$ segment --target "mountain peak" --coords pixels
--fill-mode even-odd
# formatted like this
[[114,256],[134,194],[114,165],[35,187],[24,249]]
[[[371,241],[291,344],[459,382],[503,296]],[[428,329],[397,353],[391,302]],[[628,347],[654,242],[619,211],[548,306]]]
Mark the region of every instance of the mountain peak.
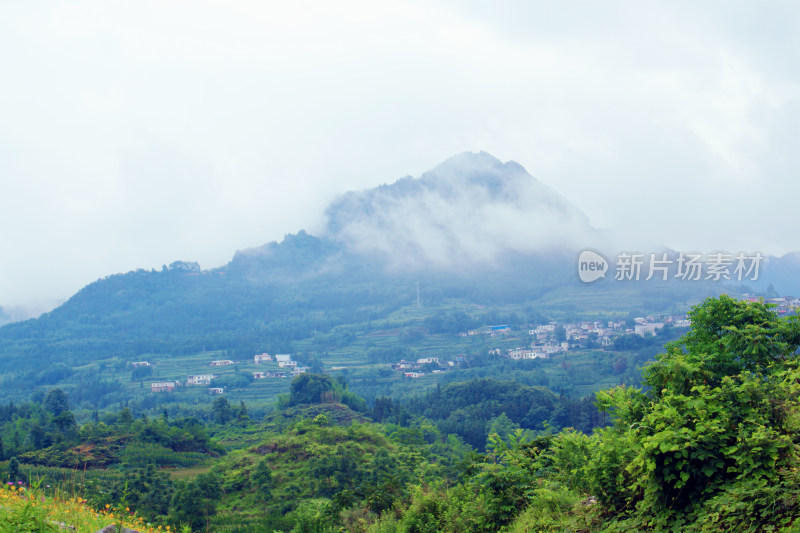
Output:
[[598,236],[585,215],[552,189],[541,183],[515,162],[504,162],[485,152],[475,153],[467,152],[452,157],[418,178],[405,177],[392,184],[346,194],[328,207],[328,236],[361,253],[383,257],[396,266],[445,267],[495,262],[506,252],[531,253],[574,245],[580,247],[596,245]]
[[421,184],[429,188],[451,186],[460,187],[474,185],[485,189],[494,196],[499,195],[505,192],[513,195],[514,191],[512,185],[516,179],[531,180],[536,181],[521,165],[512,161],[505,163],[486,152],[466,152],[449,158],[430,171],[420,177]]

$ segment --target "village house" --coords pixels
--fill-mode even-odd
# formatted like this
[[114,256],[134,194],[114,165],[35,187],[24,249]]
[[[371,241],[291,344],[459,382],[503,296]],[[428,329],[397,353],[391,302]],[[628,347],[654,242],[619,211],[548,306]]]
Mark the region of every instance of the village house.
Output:
[[177,384],[173,381],[168,381],[166,382],[155,382],[151,383],[151,392],[155,393],[156,392],[169,392],[173,391]]
[[224,389],[215,387],[213,388],[209,388],[208,390],[210,395],[220,395],[224,394]]
[[211,361],[210,366],[225,366],[234,364],[235,363],[231,360],[213,360],[215,361]]
[[409,378],[411,379],[423,377],[425,374],[421,372],[405,372],[404,375],[405,378]]
[[507,350],[508,359],[509,358],[513,360],[528,359],[532,358],[533,351],[528,349],[520,348],[514,348]]
[[278,366],[282,368],[296,368],[297,364],[297,362],[295,361],[289,360],[287,361],[280,361],[278,362]]
[[288,374],[284,371],[263,371],[261,372],[253,372],[254,379],[279,378],[286,378]]
[[139,362],[133,362],[131,363],[133,368],[146,367],[151,367],[150,363],[146,361],[143,361]]
[[430,364],[432,363],[439,364],[439,359],[436,357],[429,357],[427,358],[421,358],[417,360],[417,364],[421,365],[424,364]]
[[548,358],[548,354],[545,352],[543,347],[538,347],[538,349],[515,348],[507,351],[508,358],[514,360],[530,360],[540,358],[544,359]]
[[391,365],[393,370],[406,370],[417,369],[421,366],[414,362],[403,360],[399,362]]
[[649,323],[641,323],[636,325],[634,329],[634,334],[643,336],[647,333],[654,334],[656,330],[664,328],[664,323],[660,322],[651,322]]
[[512,331],[508,325],[498,325],[496,326],[489,326],[490,336],[494,337],[500,335],[507,335]]
[[192,385],[206,385],[210,384],[211,380],[215,378],[215,375],[189,375],[187,378],[187,384]]
[[254,363],[256,364],[260,364],[264,362],[272,361],[273,359],[272,355],[271,355],[266,352],[262,354],[254,355]]

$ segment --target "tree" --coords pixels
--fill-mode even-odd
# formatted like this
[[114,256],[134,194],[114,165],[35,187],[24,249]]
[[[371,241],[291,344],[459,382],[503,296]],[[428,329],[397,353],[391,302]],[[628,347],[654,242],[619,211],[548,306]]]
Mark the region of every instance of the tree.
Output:
[[661,529],[686,529],[687,520],[699,523],[690,530],[771,531],[800,518],[800,505],[795,503],[796,475],[793,469],[800,459],[795,437],[800,430],[800,402],[796,385],[800,380],[800,362],[796,354],[800,343],[797,318],[782,319],[761,303],[737,301],[725,295],[707,300],[691,310],[692,328],[685,336],[672,344],[644,371],[648,392],[623,386],[598,393],[598,407],[615,415],[615,426],[594,432],[592,457],[582,471],[588,484],[581,489],[595,495],[612,510],[634,509],[629,529],[641,529],[644,523],[659,524]]
[[800,323],[796,317],[788,320],[781,319],[766,305],[756,302],[739,301],[722,294],[719,298],[710,298],[689,312],[692,328],[679,340],[668,344],[666,352],[659,357],[657,362],[646,369],[645,376],[646,381],[656,393],[666,387],[687,394],[693,385],[702,384],[718,385],[724,377],[738,374],[744,371],[753,372],[765,372],[769,370],[770,364],[785,359],[796,352],[800,344]]
[[56,430],[63,435],[71,435],[77,428],[77,424],[74,415],[69,411],[65,411],[53,417],[52,423]]
[[251,477],[252,483],[257,492],[257,498],[263,501],[268,501],[271,496],[271,491],[274,486],[272,472],[266,460],[262,459],[256,467]]
[[190,526],[192,530],[210,531],[210,519],[216,512],[216,504],[221,495],[219,480],[212,474],[200,474],[194,481],[179,485],[172,499],[171,506],[171,518],[180,524]]
[[[160,471],[152,464],[148,464],[145,469],[126,473],[125,479],[115,488],[113,496],[119,501],[125,498],[130,507],[135,509],[138,514],[142,515],[149,520],[154,520],[169,513],[169,506],[173,493],[174,486],[168,475]],[[124,494],[127,489],[127,495]]]
[[11,482],[15,482],[20,480],[19,463],[16,457],[12,457],[9,463],[9,478]]
[[323,365],[322,361],[318,358],[315,357],[312,361],[310,365],[310,370],[312,373],[321,374],[323,373]]
[[510,420],[504,412],[490,420],[487,427],[487,445],[493,442],[492,437],[493,435],[504,441],[508,440],[515,430],[519,429],[519,425]]
[[248,412],[245,404],[243,400],[240,403],[240,404],[239,408],[237,412],[237,419],[240,420],[249,420]]
[[54,416],[58,416],[65,411],[69,410],[69,403],[66,394],[59,388],[54,388],[49,391],[46,396],[44,402],[44,406],[47,412],[48,412]]
[[331,397],[335,389],[334,381],[330,376],[322,374],[303,373],[293,379],[290,390],[290,405],[309,404],[321,403]]
[[131,412],[129,407],[125,407],[120,411],[119,420],[120,424],[126,428],[130,428],[133,423],[133,416]]
[[371,417],[376,422],[383,422],[394,412],[394,406],[390,397],[378,397],[375,401]]
[[230,404],[226,398],[222,396],[218,396],[213,403],[212,408],[213,417],[216,424],[225,424],[233,418],[233,411]]

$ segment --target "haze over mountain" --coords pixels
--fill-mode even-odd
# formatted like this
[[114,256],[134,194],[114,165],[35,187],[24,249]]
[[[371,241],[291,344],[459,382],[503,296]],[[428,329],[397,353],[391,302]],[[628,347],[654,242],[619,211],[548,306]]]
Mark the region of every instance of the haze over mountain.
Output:
[[[61,306],[39,318],[0,326],[0,370],[6,370],[7,395],[24,394],[31,382],[45,385],[87,362],[109,360],[122,364],[153,353],[165,357],[219,349],[235,355],[268,352],[291,353],[298,341],[322,353],[353,343],[353,332],[370,332],[374,321],[395,321],[399,310],[417,306],[417,285],[426,308],[445,310],[454,306],[478,310],[499,306],[525,308],[534,313],[607,313],[611,307],[618,313],[658,313],[692,304],[723,290],[725,285],[699,282],[627,283],[606,279],[590,285],[579,282],[576,271],[577,252],[584,247],[606,247],[608,239],[592,227],[586,216],[553,190],[540,183],[515,162],[504,163],[486,153],[457,155],[419,178],[403,178],[394,183],[342,196],[327,209],[327,227],[320,237],[300,231],[275,242],[237,252],[226,266],[204,271],[193,261],[176,261],[158,270],[139,270],[106,277],[84,287]],[[787,281],[797,269],[781,259],[771,258],[769,270]],[[59,372],[42,372],[43,365],[61,364]]]
[[406,177],[392,184],[345,194],[327,209],[328,223],[325,237],[345,244],[352,251],[364,254],[376,254],[387,259],[392,268],[425,267],[452,268],[495,263],[509,252],[531,253],[535,252],[573,250],[589,246],[600,247],[604,241],[583,213],[555,191],[539,182],[514,161],[504,163],[487,153],[460,153],[418,178]]
[[298,262],[295,249],[288,258],[285,244],[272,243],[237,252],[232,262],[223,268],[227,271],[246,275],[253,281],[264,278],[292,281],[344,271],[360,271],[369,276],[387,274],[394,276],[412,275],[423,269],[429,275],[458,273],[461,277],[493,269],[518,269],[528,261],[559,263],[557,270],[563,274],[574,259],[575,250],[589,246],[602,247],[607,243],[605,237],[592,227],[585,215],[557,192],[539,182],[517,163],[501,161],[489,154],[467,152],[452,157],[418,178],[408,177],[367,190],[347,192],[326,209],[327,224],[320,237],[319,255]]

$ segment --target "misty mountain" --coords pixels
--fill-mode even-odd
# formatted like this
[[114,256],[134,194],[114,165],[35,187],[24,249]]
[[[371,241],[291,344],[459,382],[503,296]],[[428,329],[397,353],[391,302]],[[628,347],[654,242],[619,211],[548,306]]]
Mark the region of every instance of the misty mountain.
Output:
[[30,318],[36,314],[39,314],[27,309],[20,307],[4,307],[0,305],[0,326],[5,324],[23,320]]
[[456,155],[418,178],[406,177],[390,185],[384,185],[368,190],[348,193],[333,203],[327,210],[328,223],[325,236],[344,245],[352,252],[379,257],[396,269],[421,268],[458,269],[502,263],[508,253],[537,254],[603,246],[603,238],[590,224],[586,215],[553,190],[541,183],[515,162],[503,163],[486,152]]
[[328,224],[321,236],[300,231],[276,242],[240,251],[223,267],[207,270],[190,261],[177,261],[159,270],[140,270],[108,276],[84,287],[61,306],[41,317],[0,327],[0,370],[23,376],[0,386],[0,390],[30,390],[30,384],[48,385],[53,376],[42,372],[43,367],[56,362],[75,367],[100,359],[135,360],[143,354],[189,354],[207,350],[225,350],[230,354],[292,352],[295,342],[305,339],[319,353],[345,346],[377,320],[385,320],[398,310],[417,304],[417,284],[425,307],[472,304],[477,309],[509,304],[581,314],[614,303],[620,310],[659,312],[676,302],[696,302],[722,288],[699,283],[629,284],[600,282],[589,287],[578,282],[575,269],[576,249],[603,243],[603,236],[591,227],[585,215],[554,191],[538,182],[516,163],[503,163],[486,153],[457,155],[419,178],[407,178],[366,191],[348,193],[327,208]]
[[791,252],[779,257],[770,256],[765,259],[763,273],[758,280],[749,284],[760,290],[764,290],[771,284],[779,294],[786,295],[800,295],[800,252]]

